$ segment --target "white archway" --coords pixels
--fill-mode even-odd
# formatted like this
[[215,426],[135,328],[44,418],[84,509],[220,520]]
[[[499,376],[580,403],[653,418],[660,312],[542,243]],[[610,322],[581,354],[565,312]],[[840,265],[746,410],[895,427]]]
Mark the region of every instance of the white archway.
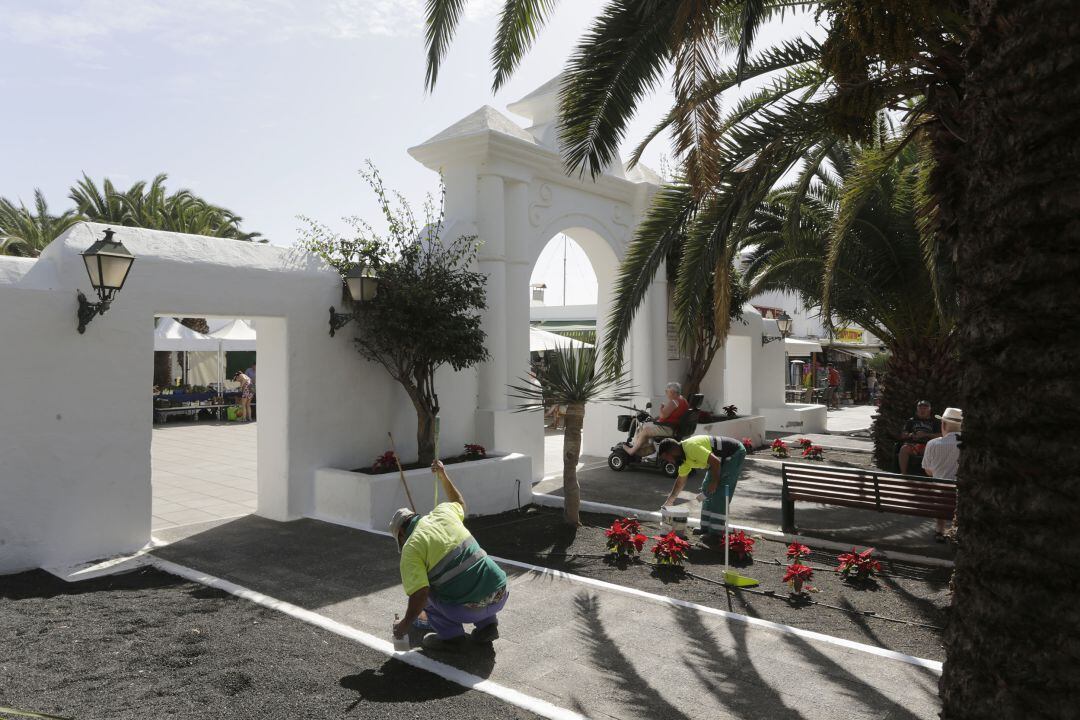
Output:
[[[542,418],[536,413],[515,413],[506,387],[527,373],[529,312],[528,287],[533,265],[549,239],[564,232],[583,247],[598,278],[597,338],[602,339],[617,268],[660,180],[649,169],[639,167],[629,172],[619,165],[593,179],[566,176],[551,128],[558,110],[558,84],[553,80],[508,108],[533,122],[527,130],[487,105],[408,152],[428,168],[442,173],[446,183],[447,232],[477,235],[482,243],[478,259],[480,269],[488,275],[488,308],[483,319],[492,358],[478,370],[477,441],[489,447],[522,451],[534,457],[533,479],[543,477]],[[667,285],[661,272],[636,320],[627,354],[629,373],[643,398],[660,393],[666,380]],[[603,411],[587,412],[583,450],[587,453],[602,453],[611,442],[613,422]]]

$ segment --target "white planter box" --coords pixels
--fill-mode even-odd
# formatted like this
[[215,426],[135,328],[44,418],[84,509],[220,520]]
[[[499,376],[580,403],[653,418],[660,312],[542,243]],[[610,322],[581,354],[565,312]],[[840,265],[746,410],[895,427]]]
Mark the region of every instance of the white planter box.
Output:
[[[332,468],[323,468],[315,471],[313,518],[346,526],[385,531],[395,510],[409,504],[397,472],[374,475]],[[517,453],[447,466],[447,473],[463,496],[469,516],[496,514],[532,503],[531,460],[529,456]],[[406,480],[418,512],[429,512],[433,507],[435,478],[429,468],[405,471]],[[447,500],[440,487],[439,501]]]
[[699,434],[730,437],[740,441],[744,438],[750,437],[756,448],[765,445],[765,417],[754,415],[698,425],[695,434]]
[[766,429],[770,431],[811,434],[812,433],[823,434],[827,432],[827,410],[824,405],[812,404],[788,403],[779,408],[762,408],[759,412],[766,420]]

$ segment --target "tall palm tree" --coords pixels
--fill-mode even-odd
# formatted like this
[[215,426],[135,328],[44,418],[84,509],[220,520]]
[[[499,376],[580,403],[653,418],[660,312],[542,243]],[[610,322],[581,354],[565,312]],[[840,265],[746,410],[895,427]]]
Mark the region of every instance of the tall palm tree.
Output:
[[34,206],[33,211],[21,203],[17,206],[5,198],[0,198],[0,255],[11,255],[29,257],[35,257],[59,234],[78,221],[74,212],[69,210],[59,215],[50,214],[44,194],[37,188],[34,193]]
[[[907,145],[881,174],[875,169],[867,174],[875,179],[872,187],[852,189],[851,185],[865,181],[863,167],[878,162],[882,148],[845,143],[835,146],[827,156],[828,164],[817,167],[813,183],[805,190],[798,181],[773,191],[757,209],[741,244],[753,250],[748,271],[751,295],[773,289],[799,292],[807,308],[818,308],[828,326],[836,321],[857,323],[875,333],[888,347],[887,378],[873,431],[876,463],[883,468],[894,467],[893,447],[903,424],[919,399],[928,399],[938,408],[958,404],[959,368],[953,331],[954,316],[937,301],[956,294],[947,284],[951,276],[932,263],[917,221],[922,167],[917,146]],[[852,209],[844,204],[855,193],[861,198],[860,206]]]
[[979,718],[1076,718],[1080,684],[1077,649],[1080,627],[1076,590],[1080,581],[1080,538],[1074,530],[1080,511],[1080,480],[1072,441],[1055,442],[1071,425],[1080,396],[1072,371],[1080,351],[1080,296],[1075,285],[1080,274],[1080,228],[1077,211],[1080,183],[1080,70],[1077,60],[1080,32],[1075,3],[1064,0],[972,0],[972,43],[965,56],[967,78],[960,164],[964,169],[961,202],[954,210],[960,234],[956,247],[960,289],[959,336],[964,422],[956,517],[960,543],[955,564],[953,604],[945,636],[946,660],[940,684],[944,720]]
[[510,386],[511,396],[520,399],[517,411],[543,411],[547,404],[566,405],[563,442],[563,478],[564,518],[566,523],[576,527],[580,524],[580,487],[577,477],[577,464],[580,457],[582,428],[587,403],[625,403],[631,401],[633,388],[629,380],[622,374],[613,375],[599,371],[597,365],[597,353],[595,348],[559,349],[548,354],[554,358],[545,371],[538,375],[539,386],[529,383]]

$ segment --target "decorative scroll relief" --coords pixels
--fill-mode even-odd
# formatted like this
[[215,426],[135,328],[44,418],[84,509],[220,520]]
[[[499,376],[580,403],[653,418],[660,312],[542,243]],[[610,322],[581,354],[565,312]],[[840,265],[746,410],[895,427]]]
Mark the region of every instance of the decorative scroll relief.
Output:
[[621,203],[617,203],[613,205],[612,222],[616,225],[626,228],[630,228],[630,208],[626,205]]
[[531,225],[538,228],[542,222],[542,212],[552,206],[552,190],[550,185],[546,183],[542,183],[539,187],[538,192],[538,200],[530,205],[528,214]]

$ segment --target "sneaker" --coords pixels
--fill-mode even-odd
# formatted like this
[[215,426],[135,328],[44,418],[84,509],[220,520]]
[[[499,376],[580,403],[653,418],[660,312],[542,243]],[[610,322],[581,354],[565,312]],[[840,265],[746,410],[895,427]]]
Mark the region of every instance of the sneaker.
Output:
[[468,637],[464,635],[447,639],[439,638],[436,633],[429,633],[423,637],[421,645],[425,649],[435,651],[457,651],[463,648]]
[[495,640],[499,638],[498,623],[494,623],[482,628],[475,628],[471,634],[473,640],[478,643],[490,644]]

